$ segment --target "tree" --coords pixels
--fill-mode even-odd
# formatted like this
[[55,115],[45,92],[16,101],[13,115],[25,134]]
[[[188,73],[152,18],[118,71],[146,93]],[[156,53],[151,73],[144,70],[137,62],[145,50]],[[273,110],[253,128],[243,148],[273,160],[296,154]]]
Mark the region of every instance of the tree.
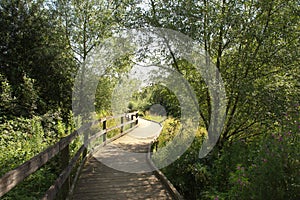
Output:
[[[16,96],[16,103],[22,105],[23,98],[20,92],[22,85],[26,85],[25,77],[32,80],[36,80],[36,83],[32,85],[32,89],[37,91],[35,93],[39,94],[39,99],[36,111],[41,114],[57,107],[61,107],[66,109],[70,108],[72,81],[75,67],[71,57],[68,56],[65,40],[62,36],[61,24],[56,21],[57,16],[53,10],[45,6],[45,1],[16,1],[18,0],[8,1],[5,0],[0,2],[0,24],[2,28],[0,32],[1,41],[0,48],[1,55],[0,64],[0,71],[7,79],[11,85],[12,89],[12,96]],[[22,113],[15,113],[16,116]]]
[[[221,149],[226,141],[233,141],[237,139],[248,138],[262,133],[271,125],[278,121],[293,99],[299,99],[298,94],[292,91],[300,91],[295,80],[299,80],[299,74],[297,54],[299,47],[299,35],[296,30],[299,25],[299,18],[297,14],[297,1],[291,1],[287,2],[282,0],[256,1],[247,2],[243,1],[205,1],[159,1],[151,0],[142,12],[140,8],[136,8],[136,21],[141,25],[169,28],[186,34],[203,45],[204,49],[212,59],[220,72],[225,83],[227,95],[226,120],[218,145]],[[211,113],[212,99],[208,92],[208,89],[199,72],[185,60],[176,53],[176,49],[170,48],[168,56],[172,61],[172,67],[177,70],[193,85],[198,97],[202,124],[208,129]]]

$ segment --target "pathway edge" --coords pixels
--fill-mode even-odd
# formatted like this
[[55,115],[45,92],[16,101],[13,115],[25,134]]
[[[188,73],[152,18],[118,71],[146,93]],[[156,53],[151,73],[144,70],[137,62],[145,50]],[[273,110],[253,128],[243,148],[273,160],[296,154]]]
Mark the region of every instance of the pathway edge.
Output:
[[[183,196],[180,194],[174,186],[168,179],[156,166],[151,159],[151,148],[153,143],[156,139],[157,137],[151,141],[151,142],[148,147],[147,160],[149,164],[153,167],[154,171],[153,171],[156,176],[167,188],[170,192],[173,198],[177,200],[184,200]],[[152,120],[147,120],[158,124],[162,127],[163,127],[162,122],[156,122]],[[148,119],[143,119],[146,120]]]

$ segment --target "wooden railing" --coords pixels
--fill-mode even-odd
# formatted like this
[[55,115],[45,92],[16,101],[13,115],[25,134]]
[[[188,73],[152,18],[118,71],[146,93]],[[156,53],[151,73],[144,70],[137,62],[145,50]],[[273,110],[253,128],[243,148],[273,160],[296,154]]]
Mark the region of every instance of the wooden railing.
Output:
[[[21,182],[27,177],[35,172],[44,165],[52,159],[56,155],[60,154],[60,161],[63,169],[59,176],[54,183],[47,191],[43,197],[42,200],[55,199],[59,193],[60,191],[60,198],[64,199],[68,196],[70,188],[74,188],[74,185],[78,176],[80,170],[78,169],[75,177],[71,186],[70,181],[70,175],[76,164],[82,157],[80,166],[84,166],[83,165],[87,158],[88,153],[92,153],[87,151],[87,146],[98,138],[102,136],[102,143],[98,146],[103,146],[117,138],[125,134],[130,131],[137,126],[138,122],[138,112],[132,112],[134,113],[129,113],[103,118],[90,123],[86,126],[82,127],[66,137],[62,138],[59,142],[48,148],[34,157],[13,170],[10,171],[3,175],[0,180],[0,197],[1,197],[12,189]],[[84,134],[84,143],[75,154],[70,160],[70,153],[69,146],[71,142],[81,134]],[[102,122],[102,130],[90,136],[90,135],[84,131],[93,126],[100,124]],[[122,122],[118,125],[107,129],[107,121],[120,118]],[[107,134],[111,131],[120,128],[120,133],[115,136],[111,138],[107,138]],[[129,129],[125,130],[125,125],[130,125]],[[126,123],[125,117],[129,117],[129,121],[128,119]]]

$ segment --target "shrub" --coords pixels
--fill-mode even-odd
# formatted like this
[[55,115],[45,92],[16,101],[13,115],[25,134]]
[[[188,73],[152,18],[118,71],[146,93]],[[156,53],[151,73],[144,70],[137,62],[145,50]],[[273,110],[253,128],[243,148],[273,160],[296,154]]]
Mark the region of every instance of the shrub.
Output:
[[[67,124],[63,123],[59,115],[59,112],[50,112],[43,116],[35,116],[31,119],[27,119],[23,117],[20,117],[8,120],[4,120],[2,124],[0,124],[0,176],[4,175],[7,172],[17,167],[26,161],[30,159],[57,141],[62,137],[70,133],[73,129],[72,124]],[[16,186],[13,190],[4,195],[3,199],[39,199],[43,193],[47,190],[57,177],[60,172],[59,156],[57,156],[36,172],[28,177],[21,183]],[[76,148],[78,148],[78,141],[76,141],[71,144],[71,154],[74,154]]]
[[[187,199],[209,199],[213,200],[230,199],[254,199],[262,200],[291,199],[300,199],[300,179],[299,174],[300,164],[299,160],[300,156],[299,152],[300,146],[299,140],[300,136],[299,105],[295,105],[295,107],[287,112],[284,116],[281,121],[269,126],[270,130],[262,130],[262,134],[246,140],[241,140],[227,141],[221,151],[216,149],[205,158],[200,160],[198,155],[204,131],[200,131],[193,143],[185,153],[173,163],[162,170],[179,191]],[[157,141],[154,145],[154,149],[166,146],[168,142],[172,140],[181,123],[174,119],[166,119],[163,129]]]

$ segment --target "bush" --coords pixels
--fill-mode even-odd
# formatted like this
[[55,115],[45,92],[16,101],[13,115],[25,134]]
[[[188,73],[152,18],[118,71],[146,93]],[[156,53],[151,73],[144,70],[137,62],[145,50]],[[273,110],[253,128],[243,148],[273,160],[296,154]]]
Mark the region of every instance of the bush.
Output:
[[[188,199],[196,199],[199,193],[207,184],[210,178],[209,172],[206,166],[200,163],[198,158],[199,152],[199,148],[201,144],[206,133],[204,129],[200,128],[197,132],[194,140],[191,145],[186,152],[182,155],[174,162],[168,166],[162,169],[162,171],[174,185],[179,191],[182,194]],[[157,139],[157,141],[153,144],[154,152],[153,158],[154,162],[163,162],[158,159],[163,159],[168,155],[167,148],[165,153],[162,158],[156,156],[155,151],[160,148],[167,146],[168,142],[172,141],[179,130],[181,126],[180,121],[173,118],[169,118],[164,121],[162,131]],[[172,152],[175,149],[171,149]]]
[[[246,199],[265,200],[288,199],[293,200],[300,199],[300,182],[299,171],[300,167],[299,154],[300,145],[299,141],[300,135],[299,107],[297,104],[293,109],[286,113],[284,118],[270,127],[270,131],[264,131],[261,135],[243,140],[227,141],[222,150],[218,151],[217,149],[204,159],[199,160],[198,155],[202,140],[204,131],[200,131],[192,144],[189,148],[183,155],[170,165],[162,169],[163,172],[186,199],[210,199],[214,200],[229,199]],[[180,125],[179,121],[172,119],[166,119],[163,129],[157,141],[154,145],[154,149],[166,146],[168,142],[172,140]]]
[[[8,120],[4,120],[2,124],[0,124],[0,176],[3,176],[7,172],[15,168],[44,150],[51,145],[58,141],[60,138],[65,136],[73,130],[72,124],[66,124],[62,122],[59,112],[50,112],[43,116],[35,116],[30,119],[20,117]],[[21,183],[16,186],[13,190],[4,195],[3,199],[39,199],[44,192],[48,189],[60,173],[60,169],[59,156],[57,156],[36,172],[28,177]],[[74,154],[74,149],[78,148],[78,144],[76,142],[71,144],[71,154]]]
[[41,125],[41,118],[37,117],[31,118],[33,119],[18,118],[15,120],[8,120],[1,124],[0,125],[0,133],[1,131],[0,140],[0,175],[3,175],[7,171],[18,166],[38,153],[48,146],[48,143],[44,139],[44,133],[43,129]]

